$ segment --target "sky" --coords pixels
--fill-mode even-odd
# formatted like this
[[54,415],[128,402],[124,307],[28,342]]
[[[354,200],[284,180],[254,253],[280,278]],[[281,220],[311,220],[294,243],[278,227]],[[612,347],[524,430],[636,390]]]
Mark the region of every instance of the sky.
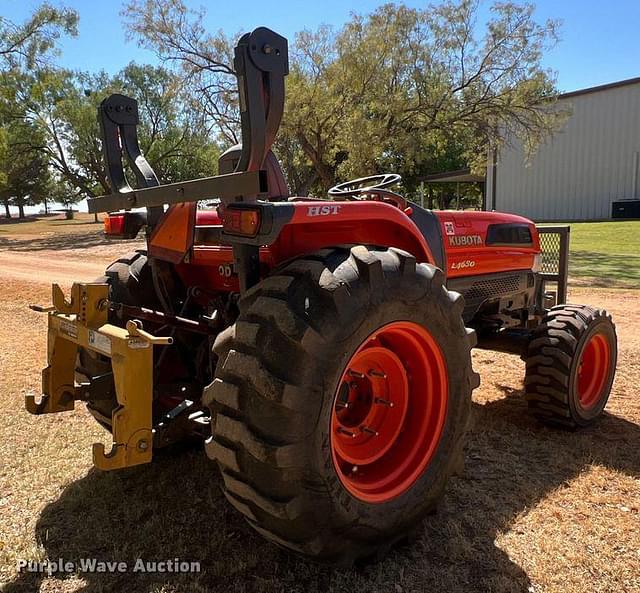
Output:
[[[640,19],[640,0],[529,0],[536,4],[536,18],[541,22],[550,19],[561,20],[560,43],[544,56],[544,66],[556,72],[558,91],[567,92],[640,76],[640,45],[638,34]],[[276,2],[265,0],[184,0],[193,9],[204,7],[207,13],[204,22],[205,27],[213,31],[220,29],[231,35],[249,31],[258,26],[266,26],[291,39],[302,29],[313,29],[323,23],[339,27],[348,20],[352,12],[367,14],[382,4],[385,0],[280,0]],[[117,72],[130,62],[157,63],[154,53],[137,47],[136,42],[127,40],[120,13],[127,0],[48,0],[52,4],[75,8],[80,15],[79,36],[62,40],[59,63],[66,68],[77,70]],[[42,2],[38,0],[0,0],[0,16],[18,22],[23,20]],[[421,9],[431,3],[427,1],[405,0],[404,4]],[[481,21],[488,16],[489,0],[482,3]],[[81,210],[87,210],[84,201],[79,204]]]
[[[561,93],[640,76],[640,44],[638,38],[638,25],[640,21],[640,0],[538,0],[536,15],[540,21],[550,18],[562,20],[560,44],[545,56],[544,65],[557,72],[558,87]],[[381,4],[383,0],[310,0],[306,1],[288,0],[185,0],[193,8],[205,7],[207,14],[204,25],[211,30],[222,29],[229,34],[251,30],[257,26],[264,25],[290,38],[302,28],[312,29],[324,23],[338,27],[348,19],[351,12],[368,13]],[[102,69],[114,74],[131,61],[156,62],[155,56],[148,51],[137,47],[134,41],[127,41],[119,14],[126,1],[110,0],[50,0],[53,5],[62,4],[76,9],[80,14],[79,37],[63,41],[60,63],[71,69],[96,71]],[[22,21],[40,2],[36,0],[0,0],[0,15],[13,21]],[[407,5],[424,8],[429,2],[406,0]]]

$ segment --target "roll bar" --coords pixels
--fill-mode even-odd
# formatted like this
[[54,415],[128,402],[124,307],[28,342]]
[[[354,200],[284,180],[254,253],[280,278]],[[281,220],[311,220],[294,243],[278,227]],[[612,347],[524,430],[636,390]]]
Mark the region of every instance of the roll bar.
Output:
[[[241,118],[242,153],[234,173],[160,186],[157,176],[141,152],[138,141],[137,128],[139,121],[137,102],[132,98],[119,94],[114,94],[102,101],[98,109],[98,116],[102,138],[102,149],[112,194],[88,199],[88,212],[103,212],[145,206],[149,208],[148,225],[157,225],[162,214],[162,205],[196,201],[218,197],[225,201],[248,201],[267,191],[267,176],[262,170],[265,159],[274,141],[281,121],[284,108],[284,78],[289,72],[287,39],[268,29],[262,26],[242,36],[235,49],[234,66],[237,75]],[[123,155],[127,159],[136,177],[136,188],[132,188],[124,174]],[[152,211],[160,216],[150,216]]]

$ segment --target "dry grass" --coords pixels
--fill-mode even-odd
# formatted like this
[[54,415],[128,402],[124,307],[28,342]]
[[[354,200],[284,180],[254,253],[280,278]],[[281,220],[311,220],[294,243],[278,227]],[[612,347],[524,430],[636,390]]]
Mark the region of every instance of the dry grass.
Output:
[[[26,309],[29,302],[48,300],[50,278],[61,273],[61,265],[75,258],[84,264],[83,273],[96,276],[109,259],[127,248],[98,244],[89,250],[46,247],[28,254],[26,241],[11,256],[29,269],[26,278],[5,269],[6,259],[0,261],[0,408],[0,581],[8,592],[61,591],[227,591],[273,593],[280,591],[408,592],[413,591],[615,592],[640,591],[640,404],[640,324],[637,313],[640,291],[573,290],[571,299],[603,305],[616,316],[620,343],[619,371],[607,414],[595,428],[571,434],[541,428],[527,416],[522,397],[523,364],[515,357],[487,352],[474,353],[475,363],[484,380],[475,395],[464,475],[453,479],[439,513],[427,521],[417,542],[398,550],[379,563],[357,570],[332,570],[282,552],[253,532],[223,498],[215,468],[200,450],[178,451],[158,456],[153,464],[115,473],[101,473],[91,468],[90,444],[108,438],[81,407],[73,413],[35,419],[22,408],[23,393],[38,390],[46,337],[44,317]],[[86,557],[130,561],[136,558],[202,560],[202,573],[189,575],[110,575],[88,574],[46,577],[14,573],[17,558],[75,560]]]
[[10,219],[0,218],[0,237],[23,237],[40,238],[47,235],[72,233],[81,231],[92,232],[91,229],[102,228],[103,214],[98,215],[98,223],[96,223],[93,214],[81,213],[75,213],[73,220],[66,220],[65,215],[61,213],[56,213],[45,215],[33,215],[20,219],[14,217]]

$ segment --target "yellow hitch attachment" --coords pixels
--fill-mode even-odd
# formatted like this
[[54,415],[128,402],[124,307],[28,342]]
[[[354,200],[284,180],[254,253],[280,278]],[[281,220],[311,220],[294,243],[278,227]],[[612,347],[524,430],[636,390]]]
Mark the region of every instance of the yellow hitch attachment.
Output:
[[48,364],[42,373],[42,400],[37,402],[32,394],[25,397],[26,410],[36,415],[73,410],[76,400],[87,399],[84,387],[75,382],[75,369],[79,346],[91,350],[110,358],[118,404],[112,415],[113,446],[108,453],[102,443],[93,444],[93,461],[95,466],[103,470],[117,469],[150,462],[152,455],[153,345],[171,345],[172,337],[156,337],[143,330],[141,321],[129,320],[125,329],[108,323],[108,285],[99,283],[75,283],[71,290],[71,300],[67,301],[57,283],[52,286],[52,307],[30,306],[34,310],[48,313]]

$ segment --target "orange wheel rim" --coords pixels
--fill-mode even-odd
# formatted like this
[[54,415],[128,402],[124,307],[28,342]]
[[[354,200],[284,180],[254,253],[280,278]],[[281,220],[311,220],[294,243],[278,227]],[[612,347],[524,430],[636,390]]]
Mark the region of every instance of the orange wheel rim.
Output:
[[594,408],[602,399],[609,374],[611,363],[611,346],[605,335],[601,333],[596,333],[587,341],[580,358],[578,365],[577,390],[580,404],[584,409]]
[[448,396],[448,379],[445,359],[435,340],[425,328],[412,322],[398,321],[383,326],[370,335],[353,354],[346,366],[335,394],[331,422],[331,448],[334,465],[343,486],[355,497],[365,502],[382,503],[397,497],[410,488],[425,471],[434,454],[442,435],[446,417]]

